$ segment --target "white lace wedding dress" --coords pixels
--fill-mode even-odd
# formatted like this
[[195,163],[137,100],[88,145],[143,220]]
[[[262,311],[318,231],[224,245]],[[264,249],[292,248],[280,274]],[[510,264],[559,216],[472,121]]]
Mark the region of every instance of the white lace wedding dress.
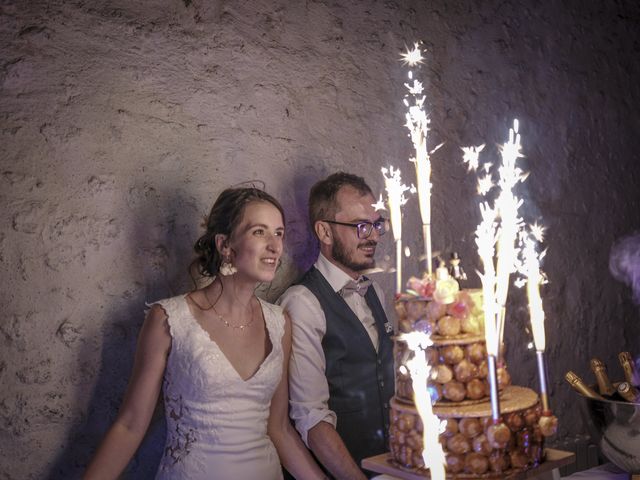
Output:
[[167,435],[164,453],[155,480],[184,479],[201,480],[274,480],[282,478],[280,463],[275,447],[267,435],[267,423],[271,399],[282,373],[283,354],[281,341],[284,329],[284,318],[280,307],[260,301],[272,349],[254,375],[245,381],[240,376],[217,345],[202,328],[191,314],[184,295],[157,302],[167,313],[172,343],[164,378],[163,388],[167,429]]

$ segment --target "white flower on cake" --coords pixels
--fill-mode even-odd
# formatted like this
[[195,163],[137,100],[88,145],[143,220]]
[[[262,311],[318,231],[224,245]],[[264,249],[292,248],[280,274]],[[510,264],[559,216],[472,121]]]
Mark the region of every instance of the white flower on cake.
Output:
[[439,303],[445,305],[453,303],[456,299],[456,295],[459,290],[459,285],[457,281],[450,276],[444,262],[441,262],[440,266],[436,270],[436,287],[432,298]]

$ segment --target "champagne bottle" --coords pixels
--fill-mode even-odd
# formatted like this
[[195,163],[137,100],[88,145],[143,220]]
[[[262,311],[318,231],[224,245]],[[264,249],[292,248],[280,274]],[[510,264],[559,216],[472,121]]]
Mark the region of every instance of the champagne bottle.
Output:
[[619,360],[624,372],[625,378],[628,383],[633,386],[640,386],[640,378],[636,369],[635,364],[631,355],[629,352],[620,352],[619,355]]
[[640,392],[628,382],[621,382],[617,388],[618,393],[627,401],[633,403],[640,403]]
[[576,374],[572,371],[568,371],[565,375],[565,379],[571,386],[574,390],[585,396],[593,399],[604,400],[602,396],[591,388]]
[[600,359],[596,358],[592,358],[590,362],[590,366],[596,378],[598,385],[598,389],[600,394],[610,396],[614,394],[616,390],[609,378],[607,374],[606,366]]

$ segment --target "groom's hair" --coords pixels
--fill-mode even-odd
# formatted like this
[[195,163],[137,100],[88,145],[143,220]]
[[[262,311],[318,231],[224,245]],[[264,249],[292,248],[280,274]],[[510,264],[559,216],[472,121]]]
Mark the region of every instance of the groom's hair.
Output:
[[315,236],[315,222],[323,220],[334,220],[337,209],[336,197],[338,192],[342,187],[349,186],[355,189],[363,195],[372,194],[372,191],[363,178],[356,175],[344,172],[337,172],[318,182],[311,187],[309,198],[309,219],[311,228]]

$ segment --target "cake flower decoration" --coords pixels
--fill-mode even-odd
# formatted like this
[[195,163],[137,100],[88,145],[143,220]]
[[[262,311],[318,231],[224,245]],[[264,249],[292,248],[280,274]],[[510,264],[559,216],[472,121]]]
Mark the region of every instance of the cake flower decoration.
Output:
[[447,305],[454,302],[459,291],[459,284],[454,278],[450,276],[447,268],[442,260],[440,260],[440,264],[436,271],[436,287],[433,295],[433,299],[440,304]]
[[407,283],[407,293],[414,295],[418,297],[429,299],[432,298],[434,292],[436,288],[436,282],[433,278],[426,274],[420,279],[415,277],[410,278]]

